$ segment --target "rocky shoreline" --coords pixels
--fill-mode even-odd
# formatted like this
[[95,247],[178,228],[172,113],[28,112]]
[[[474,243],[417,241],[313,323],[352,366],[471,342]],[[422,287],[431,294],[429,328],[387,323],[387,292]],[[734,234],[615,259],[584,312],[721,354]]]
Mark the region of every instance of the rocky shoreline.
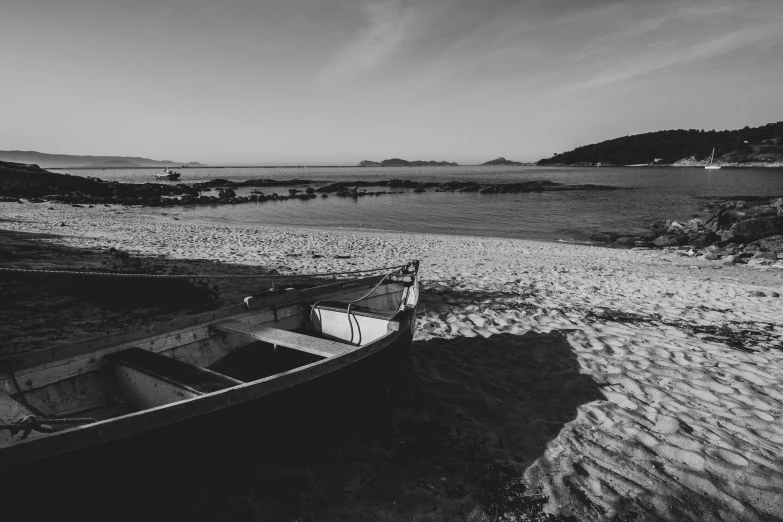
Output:
[[[342,197],[355,197],[374,196],[401,193],[387,190],[368,191],[359,187],[376,187],[411,189],[419,193],[433,188],[437,192],[475,192],[486,194],[562,191],[617,190],[621,188],[602,185],[584,184],[567,185],[544,180],[514,183],[484,184],[473,182],[452,181],[443,183],[393,179],[386,181],[338,181],[316,188],[309,186],[301,189],[289,188],[287,194],[266,194],[257,190],[249,195],[237,195],[235,189],[303,185],[319,185],[325,182],[305,179],[280,180],[268,179],[253,179],[240,182],[218,179],[200,183],[180,184],[147,183],[137,184],[104,181],[96,178],[53,173],[34,165],[0,162],[0,201],[17,201],[24,198],[32,202],[55,202],[75,204],[107,204],[151,206],[210,205],[250,203],[261,203],[271,200],[326,198],[330,194]],[[217,190],[217,194],[205,194]]]
[[704,208],[715,212],[708,220],[692,219],[685,221],[663,220],[652,223],[650,234],[641,236],[620,235],[608,232],[595,233],[590,237],[595,241],[611,243],[621,246],[628,246],[638,249],[652,249],[656,248],[674,251],[680,255],[712,261],[720,261],[727,265],[770,266],[783,269],[783,197],[749,197],[710,201]]

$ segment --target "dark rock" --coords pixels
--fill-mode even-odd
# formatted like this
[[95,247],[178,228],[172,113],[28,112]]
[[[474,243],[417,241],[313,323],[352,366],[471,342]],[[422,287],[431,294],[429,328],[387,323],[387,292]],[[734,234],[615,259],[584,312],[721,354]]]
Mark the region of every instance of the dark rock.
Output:
[[234,190],[230,188],[223,188],[225,189],[220,189],[219,194],[219,198],[222,200],[226,200],[237,197],[236,196],[236,194]]
[[684,245],[687,241],[687,237],[675,235],[668,234],[656,238],[653,242],[655,246],[660,247],[675,246]]
[[637,246],[636,243],[639,242],[645,242],[643,237],[637,236],[621,236],[623,237],[618,237],[615,241],[616,244],[623,246]]
[[783,252],[783,235],[773,235],[775,236],[766,237],[762,239],[756,240],[753,244],[757,246],[759,250],[766,252],[772,252],[776,253]]
[[107,252],[115,257],[122,259],[127,259],[131,256],[128,252],[117,249],[114,247],[110,247]]
[[734,224],[728,232],[731,234],[732,239],[739,240],[743,242],[750,242],[767,237],[779,234],[783,234],[783,219],[773,216],[766,216],[747,219]]
[[770,260],[775,261],[777,257],[775,253],[771,252],[755,252],[757,253],[753,254],[752,259],[766,259]]
[[661,231],[666,229],[670,223],[670,221],[668,220],[657,220],[659,221],[654,221],[651,225],[651,229],[656,230],[661,230]]
[[704,231],[694,234],[688,236],[693,246],[700,247],[705,247],[713,243],[719,237],[714,232],[710,231]]
[[759,205],[748,210],[746,214],[753,217],[772,216],[776,216],[780,209],[774,206],[768,205]]
[[721,212],[717,215],[718,230],[729,228],[734,224],[749,217],[747,213],[745,212],[734,210],[727,211]]

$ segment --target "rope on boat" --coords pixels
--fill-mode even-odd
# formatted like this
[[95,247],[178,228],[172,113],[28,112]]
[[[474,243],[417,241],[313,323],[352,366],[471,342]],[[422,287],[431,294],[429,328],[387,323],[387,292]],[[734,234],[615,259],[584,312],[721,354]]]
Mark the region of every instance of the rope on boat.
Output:
[[[352,305],[368,297],[390,276],[395,272],[393,270],[385,275],[367,294],[353,301],[348,302],[346,311],[351,333],[351,343],[353,342],[354,334],[354,330],[350,312]],[[311,306],[308,327],[313,329],[313,318],[312,320],[313,313],[317,305],[322,301],[317,301]],[[357,329],[359,333],[359,342],[356,344],[361,344],[361,332],[357,319]],[[408,267],[407,263],[401,267],[388,267],[394,269]],[[320,309],[319,311],[319,322],[320,320]]]
[[22,435],[21,439],[26,439],[32,431],[37,431],[43,433],[51,433],[63,430],[80,425],[97,422],[92,418],[61,418],[57,419],[43,418],[36,415],[28,415],[17,422],[12,424],[0,424],[0,430],[4,429],[9,431],[11,435],[15,435],[21,431]]
[[149,274],[102,272],[26,269],[6,268],[0,267],[0,273],[26,273],[60,275],[71,275],[105,277],[130,278],[179,279],[276,279],[309,278],[359,274],[400,269],[408,265],[395,266],[370,269],[337,272],[298,274],[251,274],[247,275],[225,274]]

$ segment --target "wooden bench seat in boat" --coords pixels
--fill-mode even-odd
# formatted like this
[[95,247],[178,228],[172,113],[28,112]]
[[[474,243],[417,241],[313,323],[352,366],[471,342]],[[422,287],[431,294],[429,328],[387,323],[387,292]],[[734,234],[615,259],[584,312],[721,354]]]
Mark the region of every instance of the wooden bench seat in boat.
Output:
[[324,357],[339,356],[354,350],[353,346],[343,343],[311,336],[276,328],[265,326],[257,326],[235,321],[214,324],[210,327],[216,330],[228,333],[242,334],[254,340],[305,352]]
[[163,355],[138,348],[131,348],[106,356],[113,365],[115,378],[119,389],[124,398],[140,408],[148,408],[191,398],[235,386],[244,382],[213,371],[186,363]]

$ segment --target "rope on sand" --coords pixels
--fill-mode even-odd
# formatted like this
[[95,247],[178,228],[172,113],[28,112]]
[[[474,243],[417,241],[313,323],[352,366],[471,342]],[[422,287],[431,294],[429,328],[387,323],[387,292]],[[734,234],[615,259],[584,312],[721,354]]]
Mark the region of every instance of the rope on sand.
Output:
[[24,269],[6,268],[0,267],[0,273],[23,273],[57,275],[70,275],[123,278],[182,279],[280,279],[325,277],[343,275],[350,275],[401,269],[408,265],[393,266],[371,269],[338,272],[297,274],[252,274],[246,275],[224,274],[143,274],[133,273],[99,272],[52,270]]

